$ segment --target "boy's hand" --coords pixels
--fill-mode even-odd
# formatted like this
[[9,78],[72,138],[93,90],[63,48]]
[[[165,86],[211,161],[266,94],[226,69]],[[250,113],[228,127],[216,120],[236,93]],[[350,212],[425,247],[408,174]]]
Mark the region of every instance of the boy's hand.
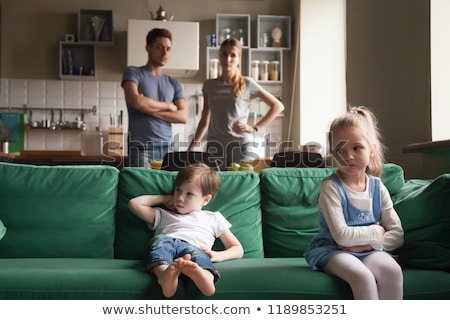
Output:
[[201,247],[204,253],[208,255],[212,262],[221,262],[222,260],[220,258],[220,252],[214,251],[209,249],[205,247]]
[[176,212],[174,211],[176,211],[176,207],[173,201],[173,196],[167,196],[166,201],[165,199],[164,203],[165,206],[168,210]]

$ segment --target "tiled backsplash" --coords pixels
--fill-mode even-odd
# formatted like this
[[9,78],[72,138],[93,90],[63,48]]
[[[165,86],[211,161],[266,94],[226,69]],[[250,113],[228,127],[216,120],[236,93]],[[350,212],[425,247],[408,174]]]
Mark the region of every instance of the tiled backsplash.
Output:
[[[96,112],[83,112],[83,120],[86,124],[86,131],[67,129],[56,130],[46,129],[26,129],[25,140],[25,150],[81,150],[88,155],[100,155],[99,135],[95,128],[101,124],[103,131],[103,136],[106,137],[108,129],[111,125],[111,117],[116,119],[122,110],[124,117],[123,124],[125,133],[127,132],[128,118],[124,95],[120,82],[108,81],[39,80],[13,79],[0,79],[0,110],[8,110],[21,111],[25,107],[33,113],[27,112],[26,117],[39,122],[51,119],[51,109],[54,109],[53,116],[55,121],[74,121],[82,115],[81,110],[92,110],[95,105]],[[201,90],[202,84],[183,84],[189,115],[188,124],[177,124],[173,126],[176,150],[185,150],[191,139],[200,118],[202,105]],[[268,127],[261,130],[258,134],[261,138],[270,131],[272,141],[280,141],[282,134],[281,129],[282,119],[278,118]],[[257,114],[264,111],[264,105],[256,101],[252,106],[252,110]],[[274,90],[281,90],[279,87]]]

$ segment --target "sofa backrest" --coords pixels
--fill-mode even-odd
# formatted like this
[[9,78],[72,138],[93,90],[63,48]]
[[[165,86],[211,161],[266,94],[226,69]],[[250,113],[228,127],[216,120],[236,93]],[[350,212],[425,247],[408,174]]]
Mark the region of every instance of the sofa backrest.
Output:
[[[161,170],[150,170],[139,168],[124,168],[120,173],[117,208],[115,258],[132,259],[143,259],[149,239],[153,236],[153,232],[147,227],[146,223],[135,216],[128,208],[128,203],[131,198],[146,194],[173,194],[174,184],[177,172]],[[254,172],[219,172],[221,183],[221,187],[208,205],[204,207],[205,210],[220,211],[232,225],[231,230],[241,242],[245,251],[244,256],[250,258],[263,256],[260,199],[259,176]],[[217,240],[214,247],[217,251],[223,249],[221,242]]]
[[0,217],[7,229],[5,236],[0,242],[0,258],[46,258],[50,257],[63,258],[67,257],[78,258],[112,258],[115,229],[114,221],[119,171],[115,167],[105,166],[37,166],[20,164],[0,163]]
[[[335,168],[269,168],[261,171],[261,204],[263,215],[263,234],[264,252],[266,257],[296,257],[303,256],[304,250],[308,247],[310,240],[318,231],[318,217],[317,200],[322,180],[331,174],[335,172]],[[391,195],[397,194],[405,182],[402,168],[394,164],[385,164],[383,168],[382,180],[385,184]]]

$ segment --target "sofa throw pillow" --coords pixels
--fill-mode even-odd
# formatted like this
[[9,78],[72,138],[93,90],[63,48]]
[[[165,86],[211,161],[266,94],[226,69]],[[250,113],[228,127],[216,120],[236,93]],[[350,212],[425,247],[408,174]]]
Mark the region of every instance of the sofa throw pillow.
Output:
[[404,245],[394,252],[399,255],[399,262],[406,267],[426,269],[431,269],[450,270],[450,174],[444,174],[431,181],[429,180],[409,180],[398,194],[393,197],[394,206],[400,217],[405,233],[405,238]]
[[381,179],[383,183],[386,187],[390,195],[392,196],[398,193],[403,187],[405,183],[404,172],[403,168],[396,164],[391,163],[383,164],[383,167]]

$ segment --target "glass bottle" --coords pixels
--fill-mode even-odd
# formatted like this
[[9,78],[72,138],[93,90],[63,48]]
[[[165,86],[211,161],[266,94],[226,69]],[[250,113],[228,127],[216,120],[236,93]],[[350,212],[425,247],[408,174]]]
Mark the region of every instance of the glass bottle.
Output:
[[221,41],[220,43],[224,42],[223,41],[232,37],[232,30],[229,28],[227,27],[222,30]]
[[269,37],[268,33],[263,33],[262,37],[261,38],[261,47],[268,47],[269,41]]

